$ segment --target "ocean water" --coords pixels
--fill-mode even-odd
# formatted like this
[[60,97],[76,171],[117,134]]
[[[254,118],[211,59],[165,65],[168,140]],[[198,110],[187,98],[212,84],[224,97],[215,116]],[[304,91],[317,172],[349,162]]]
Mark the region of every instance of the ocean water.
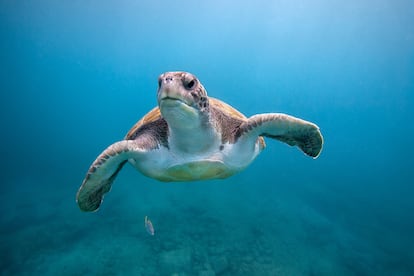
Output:
[[[414,275],[414,192],[413,181],[414,9],[413,1],[395,0],[305,1],[301,0],[249,1],[42,1],[20,1],[0,0],[0,118],[1,122],[0,249],[0,275]],[[145,177],[127,164],[120,173],[98,213],[81,213],[74,198],[90,164],[105,147],[123,138],[129,128],[156,104],[157,77],[165,71],[185,70],[196,75],[211,95],[228,103],[248,116],[266,112],[283,112],[317,123],[326,139],[319,159],[313,160],[294,148],[266,138],[267,147],[246,170],[228,179],[181,183],[164,183]],[[154,237],[148,234],[144,225],[144,216],[151,218],[155,231]]]

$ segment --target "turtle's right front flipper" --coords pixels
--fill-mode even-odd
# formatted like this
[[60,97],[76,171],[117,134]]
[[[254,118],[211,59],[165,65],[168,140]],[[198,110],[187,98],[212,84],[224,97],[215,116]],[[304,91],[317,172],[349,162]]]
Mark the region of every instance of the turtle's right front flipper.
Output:
[[130,155],[130,151],[136,150],[134,141],[124,140],[123,141],[117,142],[111,145],[100,154],[90,167],[82,184],[77,193],[76,200],[79,206],[82,211],[96,211],[99,207],[103,199],[104,194],[109,191],[115,178],[125,163],[127,162]]

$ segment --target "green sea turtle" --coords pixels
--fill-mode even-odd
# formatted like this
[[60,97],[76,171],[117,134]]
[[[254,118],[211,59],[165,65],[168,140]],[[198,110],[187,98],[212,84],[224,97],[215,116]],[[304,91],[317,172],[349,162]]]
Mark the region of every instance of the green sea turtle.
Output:
[[229,105],[217,99],[208,97],[206,91],[201,83],[194,75],[184,72],[168,72],[161,75],[158,80],[158,106],[153,109],[134,125],[123,140],[114,143],[104,150],[91,165],[82,184],[77,193],[77,203],[82,211],[94,211],[98,209],[103,199],[104,194],[109,191],[114,180],[124,164],[128,162],[144,175],[162,181],[190,181],[207,179],[226,178],[246,168],[265,147],[264,137],[273,138],[293,146],[298,146],[305,154],[315,158],[320,154],[323,143],[323,138],[317,125],[285,114],[277,113],[258,114],[248,118]]

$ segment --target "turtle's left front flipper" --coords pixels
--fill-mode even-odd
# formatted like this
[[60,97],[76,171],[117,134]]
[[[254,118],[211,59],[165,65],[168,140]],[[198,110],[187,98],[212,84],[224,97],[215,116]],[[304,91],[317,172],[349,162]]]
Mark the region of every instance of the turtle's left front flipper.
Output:
[[266,114],[260,114],[252,116],[240,126],[239,133],[239,137],[252,137],[263,136],[273,138],[293,146],[297,146],[306,154],[314,158],[318,157],[322,149],[323,143],[323,138],[318,126],[310,122],[284,114],[278,113],[268,113]]
[[127,140],[123,140],[113,144],[103,151],[97,158],[90,167],[82,184],[77,193],[76,200],[79,206],[82,211],[96,211],[99,207],[103,199],[104,194],[109,191],[115,178],[123,166],[128,160],[131,151],[136,151],[136,146],[135,141]]

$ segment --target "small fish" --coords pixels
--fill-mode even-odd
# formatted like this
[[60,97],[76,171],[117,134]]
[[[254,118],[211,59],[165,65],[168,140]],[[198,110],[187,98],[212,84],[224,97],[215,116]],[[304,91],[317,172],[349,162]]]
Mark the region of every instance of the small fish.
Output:
[[145,226],[146,230],[148,233],[149,234],[153,236],[155,233],[155,231],[151,221],[149,220],[147,216],[145,216]]

